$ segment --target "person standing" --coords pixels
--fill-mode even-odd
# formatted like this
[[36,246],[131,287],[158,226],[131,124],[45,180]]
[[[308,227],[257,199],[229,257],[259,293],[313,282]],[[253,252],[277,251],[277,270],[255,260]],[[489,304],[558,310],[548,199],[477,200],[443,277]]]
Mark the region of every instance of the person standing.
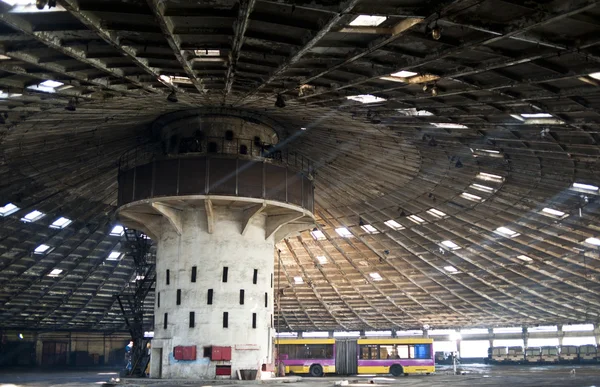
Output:
[[133,348],[134,342],[130,341],[128,345],[125,348],[125,357],[126,367],[125,367],[128,372],[131,372],[132,368],[132,362]]

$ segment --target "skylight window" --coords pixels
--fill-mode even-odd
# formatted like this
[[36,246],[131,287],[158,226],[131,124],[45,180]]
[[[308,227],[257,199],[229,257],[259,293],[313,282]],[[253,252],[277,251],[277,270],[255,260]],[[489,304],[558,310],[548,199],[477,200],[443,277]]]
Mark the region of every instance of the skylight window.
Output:
[[352,100],[366,104],[381,102],[387,101],[386,100],[386,99],[369,94],[365,94],[363,95],[347,96],[346,98],[350,100]]
[[46,215],[45,214],[39,211],[35,210],[25,215],[21,220],[25,222],[34,222],[44,217]]
[[294,283],[297,284],[303,284],[304,282],[302,278],[303,277],[297,276],[295,277],[294,278]]
[[322,231],[316,229],[310,232],[313,238],[318,241],[321,240],[325,240],[326,238]]
[[446,216],[447,214],[441,211],[434,208],[430,208],[432,209],[427,210],[427,213],[437,218],[442,218]]
[[562,219],[563,218],[569,216],[566,213],[555,209],[549,208],[543,208],[542,211],[543,214],[553,217]]
[[600,72],[595,72],[597,73],[593,73],[589,74],[589,76],[595,79],[600,80]]
[[573,183],[573,184],[572,188],[584,191],[591,193],[598,193],[599,187],[593,185],[581,183]]
[[10,60],[11,58],[11,57],[4,55],[0,54],[0,60]]
[[407,217],[409,219],[415,223],[420,224],[425,222],[425,220],[415,215],[411,215]]
[[521,235],[515,231],[503,226],[502,227],[498,227],[494,232],[503,236],[512,238]]
[[121,225],[115,225],[111,231],[110,234],[112,236],[123,236],[124,232],[124,227]]
[[221,55],[220,50],[216,49],[197,49],[193,51],[196,56],[213,57],[217,57]]
[[450,273],[457,273],[458,271],[458,269],[453,266],[447,265],[449,266],[445,266],[444,269],[445,270]]
[[600,246],[600,240],[599,238],[591,237],[585,240],[586,243],[593,245]]
[[55,277],[59,275],[64,271],[60,269],[54,269],[47,275],[50,276]]
[[353,21],[348,24],[352,26],[375,27],[378,26],[388,19],[384,16],[364,15],[360,15],[353,20]]
[[342,228],[337,228],[335,229],[336,233],[342,237],[351,237],[352,235],[352,234],[347,228],[341,227]]
[[50,93],[55,93],[56,91],[55,89],[60,86],[64,85],[64,83],[58,81],[50,80],[46,80],[36,85],[32,85],[27,87],[29,89],[45,92]]
[[34,249],[34,253],[37,254],[44,254],[51,251],[47,251],[52,248],[51,247],[45,244],[42,244],[40,245]]
[[495,190],[494,188],[487,186],[479,184],[473,183],[470,187],[476,190],[477,190],[489,193],[493,193]]
[[401,230],[405,228],[400,224],[393,220],[389,220],[385,222],[384,223],[384,224],[394,230]]
[[402,71],[396,72],[391,74],[391,76],[398,77],[406,78],[411,77],[417,75],[417,74],[418,73],[409,71],[403,70]]
[[521,117],[526,118],[550,118],[554,117],[550,114],[546,113],[525,113],[521,114]]
[[457,250],[461,248],[460,246],[459,246],[455,243],[449,240],[445,240],[447,241],[442,241],[441,244],[445,247],[451,250]]
[[19,207],[18,207],[12,203],[8,203],[2,207],[0,207],[0,216],[4,217],[7,216],[8,216],[18,211],[19,209]]
[[369,274],[369,275],[373,281],[381,281],[383,279],[380,274],[376,272],[373,272]]
[[483,201],[482,197],[468,193],[469,192],[462,192],[460,196],[468,200],[477,202],[481,202]]
[[192,82],[189,77],[178,76],[160,75],[160,79],[166,82],[171,84],[175,83],[192,84]]
[[405,116],[431,116],[435,115],[431,112],[426,110],[418,110],[415,108],[403,108],[399,109],[395,110]]
[[478,148],[474,150],[476,151],[485,153],[494,154],[499,154],[500,152],[501,151],[488,149],[482,149]]
[[107,260],[115,261],[120,259],[122,257],[122,253],[117,251],[113,251],[108,255]]
[[430,123],[434,126],[439,128],[456,129],[464,129],[469,128],[466,126],[461,124],[453,123]]
[[525,255],[518,255],[517,258],[523,261],[528,262],[532,262],[533,260],[533,259]]
[[378,234],[379,232],[376,228],[369,224],[360,226],[364,231],[370,234]]
[[477,176],[477,178],[484,180],[497,182],[501,182],[504,181],[504,177],[503,177],[499,175],[491,174],[483,172],[480,172]]
[[54,221],[50,226],[52,228],[58,229],[62,229],[66,227],[72,223],[72,220],[69,219],[64,217],[60,217],[60,218]]
[[316,257],[319,263],[323,265],[324,264],[328,263],[327,257],[325,256],[318,256]]

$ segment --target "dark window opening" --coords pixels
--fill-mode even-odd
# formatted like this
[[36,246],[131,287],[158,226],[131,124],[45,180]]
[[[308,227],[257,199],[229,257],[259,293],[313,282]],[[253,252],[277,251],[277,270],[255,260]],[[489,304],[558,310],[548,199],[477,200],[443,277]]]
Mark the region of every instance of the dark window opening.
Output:
[[264,299],[265,303],[265,307],[268,307],[268,294],[269,293],[265,292]]
[[271,288],[273,288],[273,273],[271,273]]
[[253,276],[253,284],[257,284],[258,274],[258,269],[254,269]]
[[256,329],[257,319],[257,315],[258,314],[254,313],[252,315],[252,328],[255,329]]
[[169,285],[170,283],[170,270],[167,269],[166,272],[166,284]]
[[181,289],[177,289],[176,300],[176,305],[181,305]]
[[223,312],[223,328],[228,328],[228,312]]
[[213,289],[208,289],[207,302],[208,305],[212,305],[213,303]]
[[160,292],[158,292],[157,295],[157,307],[160,308]]
[[248,153],[248,147],[245,145],[240,145],[240,154],[245,155],[249,154]]
[[208,153],[217,153],[218,147],[217,143],[215,142],[209,142],[208,145]]
[[227,282],[228,272],[228,267],[223,267],[222,282],[226,283]]
[[190,312],[189,315],[189,327],[191,328],[195,327],[195,312]]
[[240,305],[244,305],[244,297],[245,293],[244,289],[242,289],[240,290],[239,301]]
[[210,347],[204,347],[203,350],[203,357],[206,357],[210,358],[212,354],[212,347],[208,346]]
[[225,139],[228,141],[232,141],[234,137],[234,134],[232,130],[227,130],[225,133]]
[[167,329],[168,319],[168,313],[164,313],[163,325],[163,329]]
[[195,283],[196,282],[197,272],[197,267],[195,266],[192,267],[191,276],[191,282]]

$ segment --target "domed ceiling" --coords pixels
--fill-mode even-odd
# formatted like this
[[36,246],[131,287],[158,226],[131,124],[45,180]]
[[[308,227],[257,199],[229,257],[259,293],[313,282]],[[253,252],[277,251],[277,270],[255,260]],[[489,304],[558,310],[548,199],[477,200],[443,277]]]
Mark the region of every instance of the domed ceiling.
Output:
[[[311,160],[315,167],[316,228],[280,242],[276,254],[277,325],[280,330],[395,329],[498,326],[600,321],[600,230],[598,201],[600,141],[600,0],[468,0],[294,1],[288,0],[140,1],[62,0],[42,3],[42,11],[27,0],[1,0],[0,5],[0,261],[0,328],[121,330],[125,324],[114,296],[128,290],[137,279],[131,255],[107,259],[112,251],[125,252],[122,237],[116,231],[117,173],[121,154],[150,142],[152,123],[169,113],[221,109],[265,117],[278,129],[282,146]],[[151,290],[146,301],[149,318],[154,298]]]

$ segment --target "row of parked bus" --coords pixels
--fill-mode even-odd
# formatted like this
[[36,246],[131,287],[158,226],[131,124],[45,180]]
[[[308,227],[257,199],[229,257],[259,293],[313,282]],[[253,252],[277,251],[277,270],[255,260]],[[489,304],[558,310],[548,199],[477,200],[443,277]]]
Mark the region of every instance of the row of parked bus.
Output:
[[581,346],[567,345],[562,346],[553,346],[531,347],[524,348],[520,346],[506,347],[493,347],[488,349],[488,362],[495,364],[547,364],[570,363],[596,363],[600,361],[597,345],[583,345]]

